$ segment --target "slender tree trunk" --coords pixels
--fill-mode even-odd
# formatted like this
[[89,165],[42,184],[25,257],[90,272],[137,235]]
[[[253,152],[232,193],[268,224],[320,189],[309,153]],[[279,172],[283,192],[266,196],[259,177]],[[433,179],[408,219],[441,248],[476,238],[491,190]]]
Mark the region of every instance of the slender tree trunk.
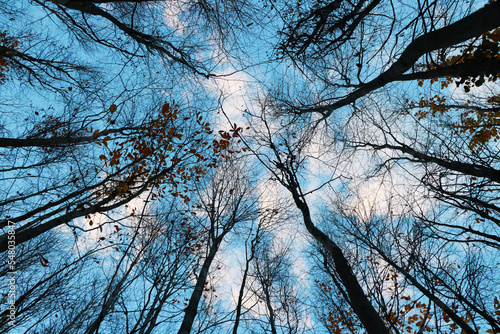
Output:
[[133,130],[137,131],[142,129],[138,127],[125,127],[118,129],[108,129],[91,136],[62,136],[47,138],[0,138],[0,147],[9,148],[22,148],[45,147],[52,147],[72,145],[81,144],[85,144],[97,141],[98,138],[106,136],[110,134],[115,134]]
[[381,145],[367,144],[377,150],[380,150],[388,148],[394,150],[410,155],[417,159],[421,164],[432,163],[448,169],[467,175],[478,177],[487,178],[492,181],[500,183],[500,170],[495,168],[481,165],[443,159],[420,152],[406,145],[399,145],[401,146],[387,144]]
[[397,270],[402,273],[405,278],[423,294],[431,301],[435,303],[439,307],[446,313],[450,316],[450,318],[463,330],[461,331],[470,334],[477,334],[477,332],[470,327],[462,318],[442,301],[434,294],[422,285],[406,270],[402,267],[397,264],[391,259],[379,248],[371,243],[371,247],[376,250],[381,257],[388,263]]
[[197,279],[195,287],[191,295],[188,305],[185,310],[185,314],[180,328],[177,334],[189,334],[191,331],[195,317],[196,317],[199,303],[203,293],[211,264],[218,250],[218,248],[222,240],[222,236],[218,236],[220,237],[214,239],[213,246],[210,248],[208,256],[206,257],[204,261]]
[[259,236],[259,230],[254,238],[251,242],[251,252],[250,256],[246,260],[245,267],[241,284],[238,296],[237,304],[236,309],[236,313],[234,325],[232,333],[237,334],[238,329],[241,316],[241,310],[242,306],[245,287],[249,269],[250,263],[254,258],[255,251],[255,247]]

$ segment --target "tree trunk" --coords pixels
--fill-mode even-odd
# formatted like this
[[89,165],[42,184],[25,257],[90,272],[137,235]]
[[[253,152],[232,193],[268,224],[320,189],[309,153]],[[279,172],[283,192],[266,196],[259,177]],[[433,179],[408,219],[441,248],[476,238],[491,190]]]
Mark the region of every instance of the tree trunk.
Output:
[[327,251],[332,257],[334,261],[336,270],[348,294],[350,304],[362,323],[364,327],[369,334],[388,334],[389,332],[384,322],[366,296],[356,277],[353,273],[349,264],[338,245],[332,241],[329,237],[316,227],[313,223],[307,203],[301,197],[296,186],[291,185],[289,189],[292,193],[295,202],[302,214],[305,226],[308,231]]
[[203,293],[211,264],[218,250],[218,248],[222,240],[222,236],[218,236],[220,237],[214,239],[214,245],[210,248],[208,256],[205,259],[202,266],[194,289],[191,295],[188,305],[185,310],[185,314],[180,328],[177,334],[189,334],[191,331],[195,317],[196,317],[199,303]]

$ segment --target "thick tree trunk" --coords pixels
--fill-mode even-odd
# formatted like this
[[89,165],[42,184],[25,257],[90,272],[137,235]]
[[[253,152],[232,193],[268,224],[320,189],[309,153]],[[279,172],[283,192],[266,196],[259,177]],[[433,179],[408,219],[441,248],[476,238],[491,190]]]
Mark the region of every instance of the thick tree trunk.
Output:
[[405,72],[412,68],[412,67],[420,57],[430,52],[452,46],[478,36],[500,26],[500,0],[487,5],[475,12],[450,25],[434,31],[425,34],[417,38],[408,45],[399,58],[391,67],[377,77],[346,96],[332,104],[315,108],[308,108],[301,111],[304,112],[318,112],[323,113],[325,117],[330,116],[334,110],[350,104],[373,91],[382,87],[391,82],[402,80]]
[[292,193],[296,205],[302,213],[305,226],[308,231],[325,249],[331,256],[335,264],[335,269],[338,274],[345,289],[349,297],[349,302],[354,311],[358,316],[364,327],[369,334],[388,334],[389,332],[384,322],[367,297],[359,283],[342,251],[338,245],[332,241],[329,237],[316,227],[312,221],[309,208],[307,204],[302,198],[298,191],[298,186],[291,185],[288,188]]

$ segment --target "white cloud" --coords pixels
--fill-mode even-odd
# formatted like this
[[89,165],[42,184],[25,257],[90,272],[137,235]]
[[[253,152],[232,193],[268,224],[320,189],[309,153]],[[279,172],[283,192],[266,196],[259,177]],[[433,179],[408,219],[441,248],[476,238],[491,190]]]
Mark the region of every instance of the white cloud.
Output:
[[182,1],[171,1],[165,6],[164,17],[166,25],[172,29],[176,30],[179,35],[184,34],[187,27],[187,21],[182,20],[181,16],[186,10],[187,4]]

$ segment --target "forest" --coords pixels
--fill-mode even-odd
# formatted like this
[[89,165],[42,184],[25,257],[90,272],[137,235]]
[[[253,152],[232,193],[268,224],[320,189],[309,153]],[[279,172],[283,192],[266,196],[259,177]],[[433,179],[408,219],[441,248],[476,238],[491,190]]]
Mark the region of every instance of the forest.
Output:
[[265,334],[347,334],[500,333],[500,211],[500,0],[0,0],[0,333],[67,334]]

